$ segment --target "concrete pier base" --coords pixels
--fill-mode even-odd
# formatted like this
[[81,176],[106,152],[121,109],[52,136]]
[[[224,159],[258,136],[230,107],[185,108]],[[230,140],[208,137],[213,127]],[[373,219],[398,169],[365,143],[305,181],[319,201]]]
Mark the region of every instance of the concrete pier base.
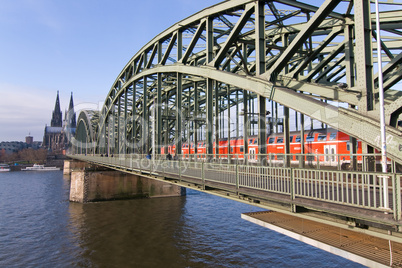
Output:
[[79,171],[72,171],[71,175],[70,196],[70,201],[83,203],[99,201],[114,200],[141,198],[146,198],[181,196],[185,194],[185,191],[179,186],[154,180],[136,175],[111,170],[109,171],[95,171],[81,170]]
[[63,174],[66,175],[71,175],[71,171],[79,169],[83,170],[85,168],[89,168],[92,166],[88,163],[76,160],[68,159],[70,160],[65,159],[67,160],[64,160]]
[[99,201],[115,200],[141,198],[169,197],[185,195],[185,188],[172,184],[133,174],[118,171],[76,160],[66,160],[64,166],[64,174],[71,174],[70,191],[70,201],[83,203]]

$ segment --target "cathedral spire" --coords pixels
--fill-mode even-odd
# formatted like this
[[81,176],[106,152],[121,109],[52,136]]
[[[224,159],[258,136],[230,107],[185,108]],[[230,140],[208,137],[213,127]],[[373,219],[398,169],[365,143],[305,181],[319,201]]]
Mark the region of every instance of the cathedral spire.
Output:
[[57,91],[57,96],[54,111],[53,111],[51,123],[51,127],[62,127],[62,115],[60,107],[59,95],[59,91]]
[[71,91],[71,94],[69,106],[68,112],[67,117],[68,115],[67,122],[68,123],[70,128],[76,128],[76,115],[74,111],[73,97],[73,93]]
[[69,110],[72,110],[74,106],[73,101],[73,92],[71,92],[71,94],[69,106]]

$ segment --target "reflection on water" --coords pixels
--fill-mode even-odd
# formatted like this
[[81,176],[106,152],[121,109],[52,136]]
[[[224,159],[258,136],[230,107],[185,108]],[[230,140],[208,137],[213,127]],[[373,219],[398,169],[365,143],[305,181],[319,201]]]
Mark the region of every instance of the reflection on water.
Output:
[[180,253],[175,244],[177,243],[175,236],[176,226],[180,224],[181,213],[184,207],[185,199],[178,197],[173,198],[142,200],[120,201],[86,204],[71,203],[69,207],[70,219],[69,230],[77,240],[82,251],[82,257],[87,261],[109,267],[125,265],[132,266],[139,264],[150,267],[162,266],[175,260],[180,260]]
[[289,238],[241,219],[240,213],[260,210],[252,206],[194,191],[188,191],[185,197],[142,199],[84,204],[72,203],[68,202],[69,178],[63,177],[61,172],[37,173],[11,172],[7,174],[0,174],[0,267],[196,267],[290,267],[305,266],[330,267],[360,267],[359,265]]

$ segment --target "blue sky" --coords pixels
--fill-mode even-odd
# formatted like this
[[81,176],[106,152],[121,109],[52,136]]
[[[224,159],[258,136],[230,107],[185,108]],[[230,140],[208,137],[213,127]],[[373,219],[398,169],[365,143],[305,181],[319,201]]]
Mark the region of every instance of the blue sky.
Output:
[[113,82],[124,66],[137,51],[155,36],[173,24],[207,7],[220,2],[216,0],[156,0],[150,1],[124,0],[0,0],[0,141],[24,141],[29,132],[36,142],[42,140],[45,124],[50,125],[51,117],[58,90],[63,114],[68,105],[72,91],[76,108],[101,106]]

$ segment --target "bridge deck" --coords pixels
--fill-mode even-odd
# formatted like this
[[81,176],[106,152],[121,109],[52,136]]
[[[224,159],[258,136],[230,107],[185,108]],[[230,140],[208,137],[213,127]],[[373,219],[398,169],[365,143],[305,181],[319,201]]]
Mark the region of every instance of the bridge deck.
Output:
[[372,267],[380,267],[384,266],[401,267],[402,263],[402,244],[384,239],[353,231],[338,227],[333,226],[273,211],[264,211],[260,212],[244,213],[241,217],[247,220],[260,225],[274,230],[309,244],[359,263]]
[[[290,205],[293,204],[300,207],[312,209],[318,211],[322,211],[346,217],[354,216],[361,220],[361,222],[368,221],[372,223],[377,223],[378,227],[382,229],[388,229],[390,228],[382,225],[392,226],[397,222],[395,222],[393,213],[384,213],[384,211],[365,209],[367,208],[351,207],[344,204],[340,204],[305,198],[298,198],[293,200],[289,200],[289,196],[281,193],[269,192],[263,190],[244,187],[238,187],[214,181],[211,182],[206,180],[208,182],[207,186],[214,190],[219,189],[245,196],[250,197],[255,201],[257,200],[260,204],[269,203],[274,208],[272,201],[283,208],[288,205],[290,211]],[[186,182],[194,183],[200,185],[203,183],[201,179],[183,176],[181,179]],[[314,214],[314,217],[319,217],[320,213],[308,213],[310,214]],[[173,178],[174,178],[174,174],[166,174]]]

